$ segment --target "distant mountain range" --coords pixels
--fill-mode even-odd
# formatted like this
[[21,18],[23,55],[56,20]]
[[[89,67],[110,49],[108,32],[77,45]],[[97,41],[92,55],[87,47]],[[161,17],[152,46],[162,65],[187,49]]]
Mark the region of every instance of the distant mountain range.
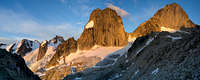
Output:
[[[24,39],[18,42],[11,44],[5,48],[4,43],[0,43],[0,47],[4,48],[11,53],[15,53],[23,57],[27,65],[34,73],[39,75],[41,79],[48,80],[59,80],[65,78],[65,80],[74,80],[78,79],[87,80],[120,80],[137,79],[141,80],[146,79],[156,79],[162,80],[166,78],[173,79],[181,79],[183,76],[183,79],[197,79],[199,74],[198,69],[199,65],[197,64],[199,60],[197,57],[200,55],[198,53],[200,49],[199,44],[194,44],[199,41],[199,34],[200,30],[198,25],[194,24],[189,18],[185,11],[176,3],[172,3],[157,11],[154,16],[145,22],[139,25],[136,30],[131,33],[125,32],[122,20],[120,16],[116,12],[116,11],[109,8],[106,8],[102,10],[96,8],[91,14],[87,24],[84,27],[84,29],[80,37],[77,41],[72,37],[66,40],[64,40],[62,36],[57,36],[50,40],[45,40],[40,43],[39,41],[35,40],[35,41]],[[188,64],[190,64],[193,59],[197,59],[192,66]],[[195,69],[188,70],[188,66]],[[197,77],[186,77],[189,76],[196,76],[194,73],[197,74]],[[189,74],[183,71],[186,70],[192,74]],[[168,72],[170,71],[174,71],[174,73]],[[165,75],[169,73],[171,75]],[[181,68],[180,70],[177,68]]]

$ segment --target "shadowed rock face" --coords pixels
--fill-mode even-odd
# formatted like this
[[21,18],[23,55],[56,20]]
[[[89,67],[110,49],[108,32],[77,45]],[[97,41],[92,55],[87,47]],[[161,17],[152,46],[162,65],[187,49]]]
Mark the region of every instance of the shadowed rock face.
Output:
[[[26,53],[30,52],[30,51],[32,51],[33,49],[32,49],[32,46],[34,46],[34,41],[28,40],[26,39],[21,40],[20,43],[17,46],[19,46],[18,49],[16,51],[17,54],[21,55],[22,57],[25,56]],[[40,43],[37,41],[37,43]],[[20,44],[21,43],[21,45]],[[20,46],[19,45],[20,45]]]
[[40,78],[38,76],[34,75],[34,73],[30,70],[29,69],[26,65],[24,61],[21,57],[22,56],[20,56],[16,54],[12,54],[6,51],[7,50],[0,49],[0,80],[40,80]]
[[137,38],[135,42],[133,43],[131,48],[121,56],[115,59],[116,61],[109,64],[100,64],[103,63],[108,63],[108,61],[104,60],[95,67],[84,70],[84,71],[73,74],[67,76],[64,80],[74,80],[78,79],[85,80],[150,80],[148,79],[157,80],[199,80],[200,78],[200,45],[199,40],[200,42],[200,27],[198,26],[196,27],[187,29],[183,28],[179,31],[173,33],[165,32],[155,32],[148,34],[148,35]]
[[181,27],[189,28],[191,27],[195,27],[195,24],[191,21],[186,13],[178,4],[174,3],[167,5],[163,8],[157,11],[155,15],[147,21],[141,24],[131,35],[135,37],[139,37],[150,33],[151,32],[159,32],[161,31],[161,27],[164,27],[176,30],[180,30]]
[[124,30],[121,17],[117,15],[117,13],[113,10],[109,8],[107,8],[103,10],[97,9],[95,10],[91,13],[90,18],[87,24],[86,24],[83,32],[78,40],[78,47],[80,50],[84,50],[89,49],[95,45],[108,46],[123,46],[128,44],[127,37],[127,36]]
[[42,42],[39,48],[39,52],[37,57],[37,61],[38,61],[44,57],[49,46],[54,46],[56,49],[57,47],[60,43],[64,42],[64,40],[62,36],[57,36],[52,39],[48,41],[46,40]]
[[0,42],[0,48],[3,46],[7,45],[5,44]]
[[50,61],[48,65],[48,67],[54,66],[58,64],[59,64],[57,60],[60,60],[60,58],[62,55],[65,59],[65,56],[68,56],[69,54],[77,51],[77,42],[73,37],[71,38],[70,38],[62,43],[58,45],[57,50],[56,48],[56,52],[52,59]]
[[37,58],[37,62],[38,61],[44,57],[46,53],[48,46],[48,41],[44,41],[40,44],[39,51]]
[[55,35],[57,36],[52,39],[48,41],[54,44],[58,43],[59,42],[64,42],[64,40],[62,36],[59,36]]
[[34,40],[34,41],[26,39],[24,39],[20,41],[12,44],[6,47],[6,50],[9,52],[15,53],[22,56],[23,57],[28,53],[38,48],[40,43],[38,42],[40,41]]

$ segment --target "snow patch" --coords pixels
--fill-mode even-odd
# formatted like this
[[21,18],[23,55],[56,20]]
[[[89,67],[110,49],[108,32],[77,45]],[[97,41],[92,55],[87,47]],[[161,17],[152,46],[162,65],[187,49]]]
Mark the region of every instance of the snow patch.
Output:
[[76,77],[75,80],[82,80],[82,78],[78,77]]
[[57,47],[61,42],[58,38],[56,43],[53,43],[56,41],[51,41],[48,46],[52,46],[56,48],[57,48]]
[[32,50],[34,50],[38,48],[39,48],[40,44],[38,41],[34,41],[32,44],[32,47],[31,45]]
[[76,73],[76,68],[77,67],[73,66],[71,68],[70,66],[71,72],[72,74]]
[[128,58],[125,62],[127,63],[129,61]]
[[134,74],[135,75],[137,75],[139,71],[138,69]]
[[170,28],[165,27],[161,27],[160,31],[161,30],[162,31],[166,31],[172,33],[178,32],[190,34],[190,33],[185,31],[177,30]]
[[165,27],[161,27],[161,31],[174,32],[178,31],[177,30]]
[[46,75],[45,73],[36,72],[35,74],[39,75],[39,77]]
[[131,77],[132,80],[139,72],[139,70],[138,70],[136,71],[135,71],[133,75]]
[[93,28],[94,24],[94,21],[92,19],[85,27],[86,29],[91,28]]
[[136,56],[138,54],[147,46],[155,39],[153,38],[152,38],[148,40],[144,46],[137,51]]
[[134,42],[136,39],[136,37],[132,37],[130,34],[128,37],[128,42]]
[[52,69],[58,66],[51,66],[51,67],[44,69],[47,71]]
[[76,58],[84,56],[86,57],[90,57],[94,56],[99,57],[103,60],[105,57],[114,52],[122,48],[123,47],[101,47],[97,45],[92,48],[93,49],[87,50],[79,50],[78,48],[77,52],[73,53],[71,53],[67,56],[65,58],[65,62],[67,63]]
[[43,42],[42,40],[41,46],[45,46],[43,45],[45,44],[49,41],[45,40]]
[[28,54],[23,57],[27,65],[30,66],[31,64],[36,62],[37,60],[37,56],[39,52],[39,48],[31,52],[27,53]]
[[[128,44],[128,45],[121,49],[114,52],[110,54],[106,57],[104,58],[109,59],[114,61],[114,62],[110,64],[98,66],[96,65],[92,67],[94,68],[103,68],[108,67],[113,65],[117,62],[118,58],[124,55],[128,50],[131,46],[131,44]],[[119,55],[119,57],[115,58],[110,58],[115,55]],[[104,60],[103,59],[103,61],[104,61]]]
[[6,45],[2,45],[0,48],[2,49],[6,49]]
[[[119,54],[121,56],[128,51],[128,50],[131,46],[133,44],[129,43],[128,45],[121,49],[114,52],[107,56],[109,57],[113,55],[115,55]],[[125,56],[127,56],[126,54]]]
[[182,37],[174,37],[170,35],[167,36],[167,37],[172,39],[174,41],[175,40],[182,39]]
[[52,46],[48,47],[48,48],[46,52],[44,57],[38,61],[33,62],[35,63],[30,64],[29,68],[33,71],[35,71],[41,68],[45,67],[52,58],[55,53],[54,49],[56,49]]
[[63,65],[65,61],[64,56],[61,56],[59,60],[56,61],[61,65],[62,63]]
[[160,68],[156,68],[156,69],[152,71],[153,76],[154,75],[158,73],[159,69]]

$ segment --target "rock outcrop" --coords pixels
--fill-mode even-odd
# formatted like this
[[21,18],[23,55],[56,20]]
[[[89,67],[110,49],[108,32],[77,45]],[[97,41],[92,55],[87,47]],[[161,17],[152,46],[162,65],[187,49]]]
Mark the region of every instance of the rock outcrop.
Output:
[[109,8],[107,8],[103,10],[97,9],[95,10],[91,13],[90,18],[87,24],[86,24],[83,32],[78,40],[78,48],[81,50],[87,50],[91,48],[95,45],[106,46],[123,46],[128,44],[127,38],[127,34],[125,33],[121,17],[113,10]]
[[167,5],[163,8],[157,11],[154,16],[147,21],[141,24],[138,27],[134,32],[130,34],[131,37],[135,37],[136,38],[142,36],[143,36],[150,33],[151,32],[158,32],[172,30],[177,31],[175,30],[180,30],[181,27],[189,28],[191,27],[195,27],[196,25],[191,21],[186,13],[183,9],[182,7],[175,3],[173,3],[168,5]]
[[33,75],[35,74],[26,66],[25,62],[22,57],[16,54],[12,54],[3,49],[0,49],[0,80],[40,80],[40,79],[37,75]]
[[69,54],[77,51],[77,42],[73,37],[71,38],[70,38],[62,43],[61,45],[60,43],[56,49],[56,52],[52,59],[50,61],[48,65],[48,67],[54,66],[60,63],[57,61],[60,61],[61,56],[64,58],[69,55]]
[[134,43],[132,44],[131,48],[120,56],[114,55],[110,57],[113,58],[113,62],[106,59],[98,63],[93,67],[85,70],[84,71],[73,74],[67,76],[64,80],[74,80],[78,79],[85,80],[146,80],[150,79],[155,80],[196,80],[200,79],[200,45],[199,40],[200,42],[200,28],[199,26],[192,28],[181,28],[181,30],[173,33],[165,32],[153,32],[145,36],[140,37],[136,39]]
[[38,61],[44,57],[48,48],[48,41],[46,40],[44,41],[40,44],[38,56],[37,54],[37,61]]
[[48,41],[46,40],[42,42],[39,48],[39,52],[37,57],[37,61],[43,58],[44,57],[49,46],[52,46],[56,49],[58,45],[64,42],[64,40],[62,36],[59,36],[55,35],[57,36],[52,39]]

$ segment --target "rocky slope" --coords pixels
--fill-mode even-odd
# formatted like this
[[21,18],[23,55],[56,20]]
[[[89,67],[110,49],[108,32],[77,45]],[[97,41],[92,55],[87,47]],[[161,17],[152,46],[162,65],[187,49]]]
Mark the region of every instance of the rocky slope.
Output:
[[[56,50],[56,53],[55,54],[49,63],[48,66],[49,67],[57,65],[59,65],[59,62],[57,61],[60,61],[60,57],[63,56],[64,60],[65,61],[65,57],[69,55],[69,54],[77,51],[77,42],[73,37],[71,38],[70,38],[62,43],[63,44],[60,44]],[[60,62],[60,64],[64,64],[65,62]]]
[[8,46],[7,47],[6,49],[8,52],[17,53],[17,54],[22,56],[22,57],[26,55],[26,53],[30,52],[38,48],[40,44],[39,41],[36,40],[34,41],[26,39],[24,39],[20,41],[12,44]]
[[124,53],[120,53],[122,54],[121,56],[113,55],[112,56],[114,61],[110,61],[105,59],[102,61],[98,63],[93,67],[85,70],[84,71],[75,73],[67,76],[64,80],[78,80],[76,79],[83,80],[146,80],[150,79],[155,80],[199,80],[200,78],[200,71],[199,73],[200,67],[200,43],[199,45],[200,37],[200,28],[198,25],[197,27],[191,28],[185,29],[187,28],[183,28],[179,31],[173,32],[174,33],[164,32],[155,32],[148,34],[148,35],[137,38],[135,42],[132,44],[131,48]]
[[191,27],[195,27],[195,24],[191,21],[186,13],[182,7],[181,9],[181,6],[175,3],[173,3],[168,5],[167,5],[163,8],[157,11],[152,18],[151,18],[147,21],[141,24],[140,25],[133,33],[129,34],[129,37],[133,38],[137,38],[138,37],[143,36],[152,32],[170,31],[172,31],[180,30],[181,27],[189,28]]
[[49,46],[54,46],[55,48],[56,49],[59,44],[64,42],[64,41],[63,37],[59,36],[57,36],[52,39],[48,41],[46,40],[42,42],[39,48],[39,52],[37,57],[37,61],[41,59],[45,56],[45,54]]
[[98,9],[95,10],[91,13],[90,18],[87,24],[86,24],[83,32],[78,40],[78,48],[81,50],[86,50],[91,49],[94,45],[107,46],[124,46],[128,44],[127,35],[124,30],[124,29],[121,17],[113,10],[109,8],[107,8],[102,10]]
[[93,47],[92,49],[85,51],[87,50],[74,52],[66,55],[69,55],[64,57],[63,56],[63,55],[58,58],[57,60],[59,64],[55,65],[57,66],[52,66],[48,68],[45,69],[45,73],[44,73],[45,75],[40,77],[45,80],[58,80],[62,79],[67,75],[77,72],[79,72],[85,69],[93,66],[98,62],[104,59],[105,57],[113,52],[117,51],[118,50],[122,48],[120,47]]
[[57,47],[58,47],[59,44],[63,43],[64,39],[62,38],[64,37],[58,36],[54,37],[53,39],[49,40],[50,41],[45,40],[40,44],[39,48],[38,48],[35,50],[29,53],[25,56],[23,58],[25,59],[26,63],[33,72],[37,72],[39,70],[44,68],[49,62],[54,55]]
[[25,62],[21,57],[21,56],[14,54],[12,54],[3,49],[0,49],[0,80],[40,80],[40,78],[38,76],[34,75],[34,73],[26,66]]

